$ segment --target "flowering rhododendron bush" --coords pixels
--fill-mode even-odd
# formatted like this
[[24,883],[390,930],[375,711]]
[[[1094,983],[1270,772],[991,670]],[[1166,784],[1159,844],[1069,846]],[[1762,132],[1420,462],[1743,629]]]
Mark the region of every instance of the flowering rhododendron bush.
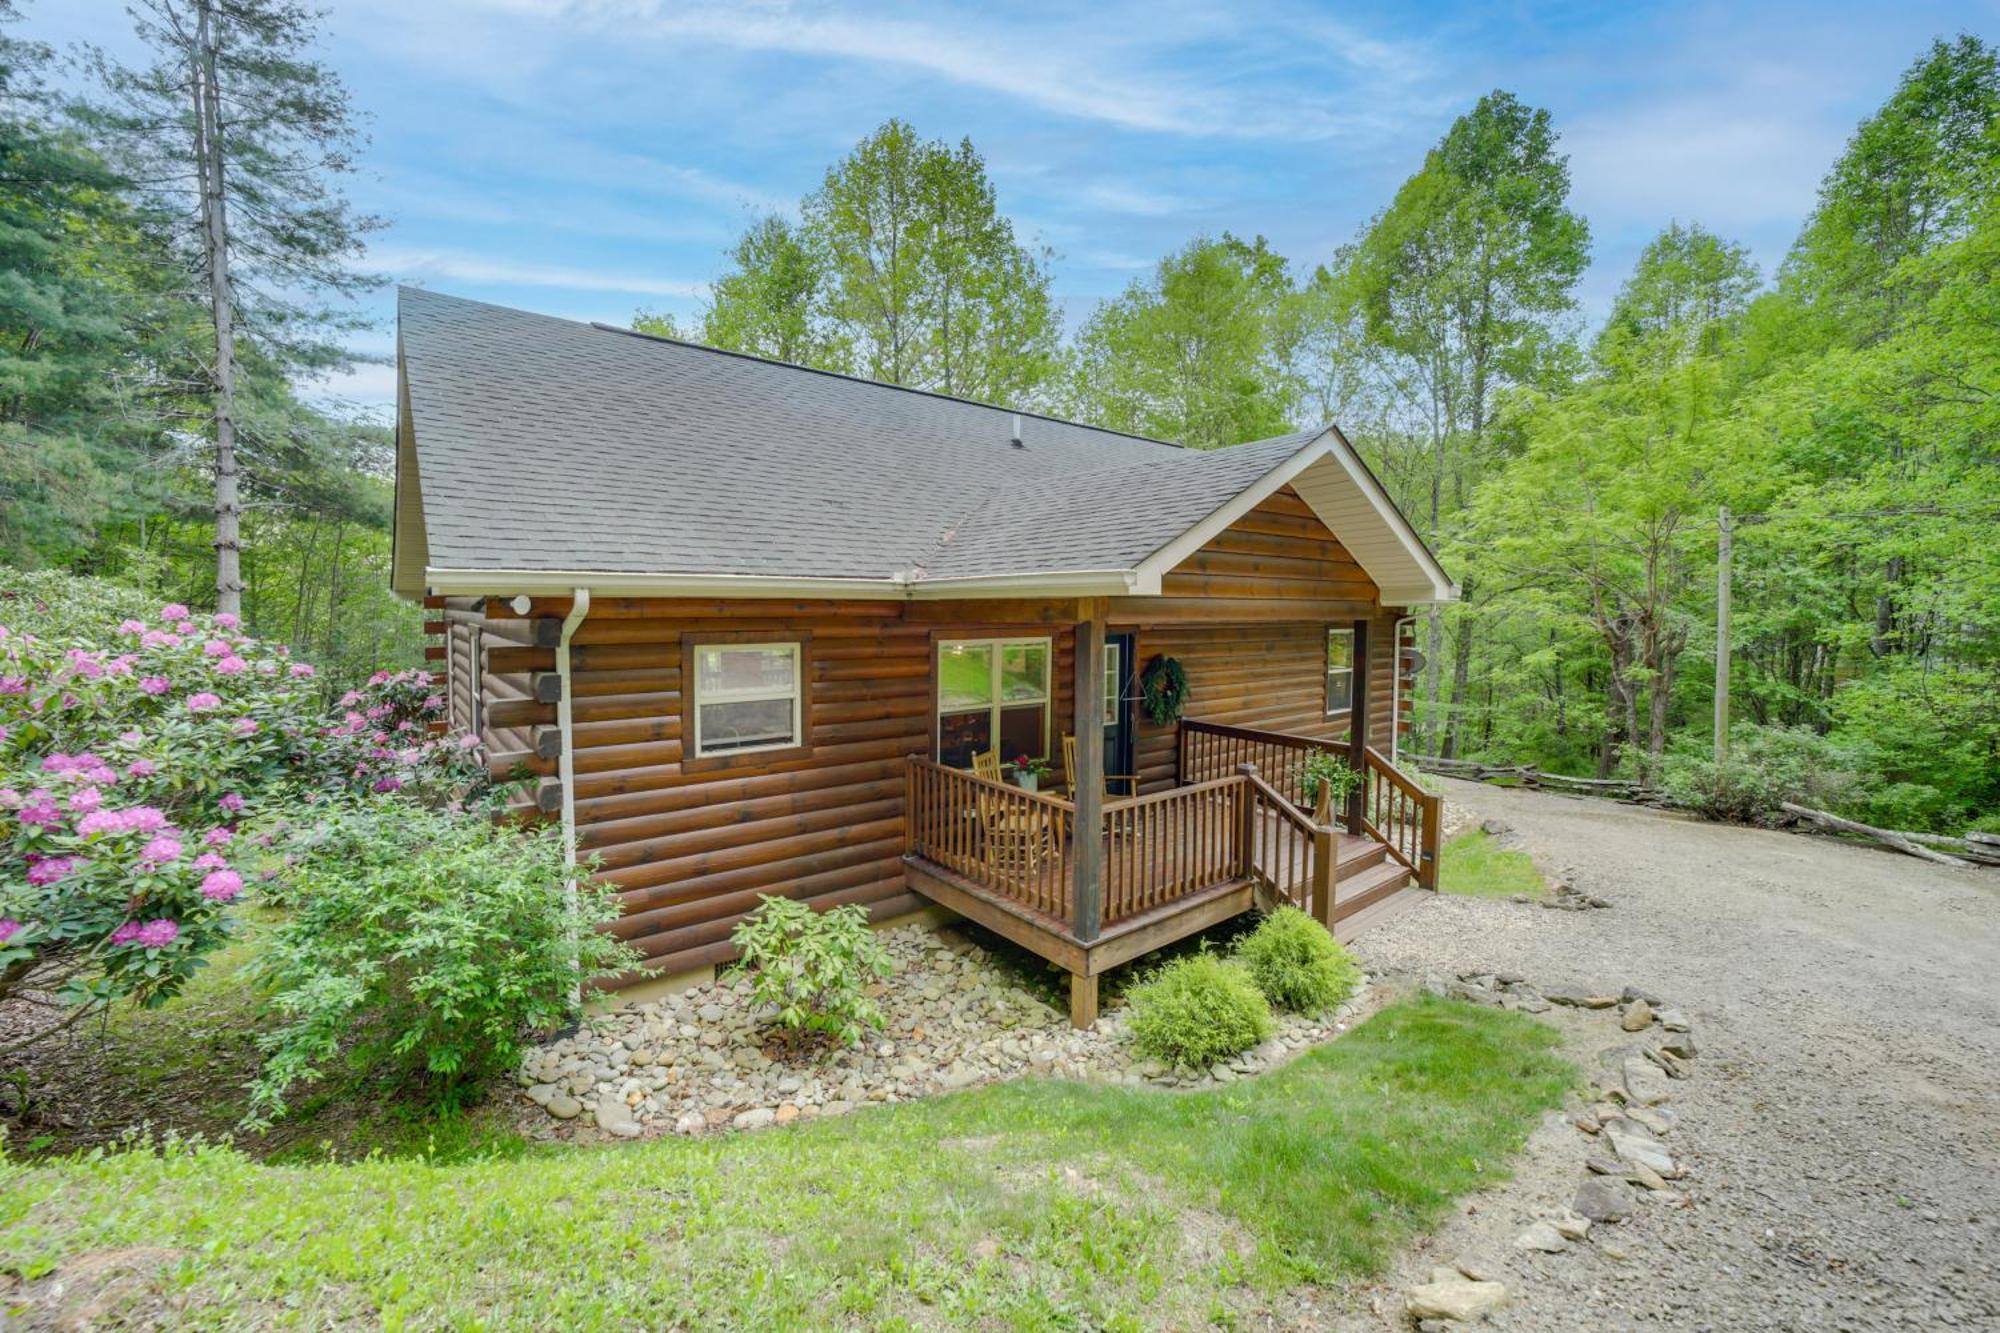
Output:
[[424,723],[443,708],[424,671],[384,674],[343,697],[328,717],[311,666],[243,633],[235,617],[197,615],[178,603],[104,622],[108,599],[81,595],[68,607],[14,595],[0,601],[0,1000],[28,998],[48,1016],[12,1044],[21,1045],[118,999],[154,1005],[174,995],[228,931],[230,906],[244,891],[245,874],[237,859],[242,821],[260,811],[294,810],[354,790],[463,800],[480,776],[473,754],[455,742],[430,738]]

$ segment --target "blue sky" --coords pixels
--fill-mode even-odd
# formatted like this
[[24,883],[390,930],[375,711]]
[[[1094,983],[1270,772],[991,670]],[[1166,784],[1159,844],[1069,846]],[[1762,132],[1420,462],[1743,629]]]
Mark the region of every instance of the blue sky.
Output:
[[[1385,203],[1455,116],[1497,86],[1551,111],[1571,161],[1574,205],[1591,221],[1594,259],[1581,291],[1585,319],[1600,316],[1642,245],[1669,220],[1698,221],[1749,246],[1767,274],[1782,255],[1844,139],[1931,38],[1964,30],[2000,38],[2000,0],[1850,4],[1315,4],[1287,2],[1058,4],[678,3],[674,0],[331,0],[325,52],[369,117],[370,148],[349,193],[390,222],[373,243],[370,266],[394,279],[569,317],[626,322],[638,306],[694,314],[734,235],[759,211],[790,208],[857,139],[894,114],[933,137],[973,139],[1019,232],[1053,248],[1056,290],[1072,323],[1197,232],[1263,233],[1302,270],[1322,261]],[[24,0],[22,33],[59,44],[88,39],[124,56],[133,47],[121,0]],[[371,364],[322,389],[378,411],[394,397],[390,370]],[[392,350],[391,295],[370,303],[380,328],[356,347],[378,356]]]

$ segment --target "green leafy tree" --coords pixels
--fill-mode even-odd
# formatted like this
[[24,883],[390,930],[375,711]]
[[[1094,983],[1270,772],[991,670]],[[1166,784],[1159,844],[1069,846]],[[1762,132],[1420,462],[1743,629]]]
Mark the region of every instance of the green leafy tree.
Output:
[[1067,394],[1070,410],[1084,419],[1116,429],[1174,440],[1195,448],[1215,448],[1279,434],[1290,428],[1299,393],[1288,372],[1294,292],[1287,264],[1261,237],[1248,242],[1226,233],[1218,239],[1199,238],[1160,262],[1150,280],[1134,281],[1122,295],[1097,307],[1078,334]]
[[1965,235],[1991,184],[2000,144],[1992,129],[2000,114],[2000,59],[1989,44],[1967,33],[1949,42],[1940,39],[1907,71],[1884,106],[1861,124],[1823,183],[1818,202],[1780,274],[1788,295],[1811,312],[1817,333],[1828,341],[1867,342],[1886,333],[1903,287],[1889,280],[1900,262]]
[[[144,222],[121,194],[121,180],[71,123],[43,76],[52,55],[45,46],[0,33],[0,559],[27,564],[70,559],[87,550],[107,516],[129,511],[153,480],[136,455],[146,443],[123,418],[122,405],[145,370],[134,314],[147,307]],[[19,21],[12,6],[0,2],[0,24]]]
[[[1490,460],[1491,428],[1500,394],[1514,386],[1543,386],[1560,381],[1572,367],[1558,321],[1574,308],[1574,287],[1587,262],[1589,234],[1585,221],[1568,207],[1569,175],[1549,114],[1496,90],[1457,120],[1354,247],[1348,281],[1366,316],[1371,337],[1391,357],[1390,377],[1429,439],[1431,460],[1423,494],[1409,498],[1427,536],[1444,541]],[[1458,746],[1456,712],[1465,695],[1472,645],[1470,620],[1460,617],[1454,630],[1452,721],[1443,734],[1441,752],[1452,755]],[[1426,714],[1436,719],[1441,685],[1443,618],[1434,610],[1428,623]]]
[[211,352],[201,365],[203,425],[212,438],[217,609],[235,614],[242,602],[239,362],[249,348],[284,375],[343,367],[352,359],[337,339],[354,322],[327,302],[376,283],[352,265],[374,220],[354,213],[337,187],[359,143],[348,96],[336,74],[310,57],[321,15],[295,0],[145,0],[133,11],[137,33],[156,58],[143,70],[120,67],[99,54],[94,59],[112,103],[97,119],[116,146],[133,188],[150,206],[179,220],[175,241],[208,309]]
[[1597,759],[1600,776],[1614,771],[1622,749],[1637,757],[1641,776],[1656,773],[1668,739],[1670,706],[1692,626],[1685,607],[1708,569],[1704,544],[1714,533],[1704,521],[1717,502],[1748,491],[1760,468],[1726,419],[1731,391],[1724,355],[1758,279],[1745,251],[1697,228],[1675,225],[1651,242],[1622,291],[1597,346],[1597,366],[1584,381],[1560,395],[1524,395],[1513,403],[1524,451],[1480,490],[1471,537],[1505,591],[1480,612],[1506,614],[1505,601],[1519,598],[1566,630],[1594,633],[1608,667],[1605,683],[1607,718]]
[[[954,146],[921,139],[909,124],[892,118],[828,171],[821,186],[802,202],[800,223],[769,215],[747,230],[730,252],[731,270],[718,280],[700,325],[700,337],[712,345],[979,400],[1008,401],[1032,398],[1051,374],[1061,327],[1051,295],[1047,253],[1020,243],[999,206],[983,160],[967,139]],[[642,327],[665,332],[657,321]]]
[[818,315],[825,292],[826,273],[793,223],[775,214],[765,217],[744,233],[731,253],[734,269],[717,282],[700,327],[700,339],[711,345],[800,364],[821,365],[838,356]]

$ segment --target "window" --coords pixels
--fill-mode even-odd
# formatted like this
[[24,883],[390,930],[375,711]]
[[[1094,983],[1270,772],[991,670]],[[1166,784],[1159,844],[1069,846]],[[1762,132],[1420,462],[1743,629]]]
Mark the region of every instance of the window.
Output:
[[1330,715],[1351,711],[1354,700],[1354,632],[1352,628],[1333,628],[1328,630],[1326,664],[1326,713]]
[[1120,716],[1120,698],[1123,675],[1121,668],[1121,642],[1110,639],[1105,646],[1106,673],[1104,687],[1104,717],[1107,728],[1115,726]]
[[693,754],[698,757],[796,747],[803,744],[802,709],[802,651],[798,642],[694,644],[693,652]]
[[1046,759],[1048,752],[1051,643],[1046,638],[940,642],[938,662],[938,761],[952,767],[969,768],[975,753],[998,748],[1003,762],[1009,762],[1023,754]]

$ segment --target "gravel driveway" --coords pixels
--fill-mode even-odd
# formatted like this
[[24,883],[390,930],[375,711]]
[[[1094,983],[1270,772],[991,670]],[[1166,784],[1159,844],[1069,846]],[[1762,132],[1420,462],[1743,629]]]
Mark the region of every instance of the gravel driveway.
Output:
[[[1555,1116],[1536,1133],[1513,1181],[1474,1199],[1376,1293],[1377,1314],[1354,1317],[1343,1328],[1403,1327],[1400,1292],[1458,1257],[1492,1269],[1511,1291],[1491,1327],[1522,1330],[2000,1329],[2000,871],[1957,870],[1818,838],[1697,823],[1615,804],[1452,782],[1447,799],[1512,826],[1509,838],[1548,871],[1573,865],[1580,889],[1613,900],[1612,911],[1559,912],[1508,902],[1437,896],[1360,938],[1355,949],[1373,969],[1456,974],[1474,968],[1521,972],[1536,984],[1650,989],[1688,1014],[1701,1050],[1694,1077],[1674,1084],[1679,1122],[1667,1140],[1687,1165],[1686,1206],[1652,1205],[1562,1254],[1523,1254],[1510,1242],[1530,1222],[1568,1203],[1591,1141]],[[1614,1017],[1554,1011],[1586,1073],[1621,1037]]]

